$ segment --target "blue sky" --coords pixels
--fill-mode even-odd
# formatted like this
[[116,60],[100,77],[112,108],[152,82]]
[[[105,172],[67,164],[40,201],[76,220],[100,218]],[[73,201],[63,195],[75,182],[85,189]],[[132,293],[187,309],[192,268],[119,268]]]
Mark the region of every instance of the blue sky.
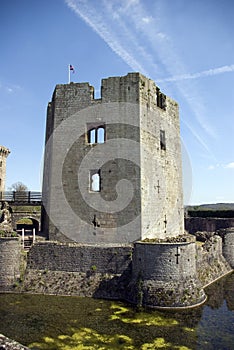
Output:
[[40,190],[46,113],[46,108],[56,84],[67,83],[68,79],[67,65],[71,63],[77,71],[71,78],[77,82],[88,82],[95,87],[98,97],[101,78],[123,75],[133,71],[138,71],[153,79],[163,92],[177,101],[180,105],[181,133],[184,155],[185,202],[190,204],[228,202],[234,202],[234,46],[233,42],[234,32],[233,16],[234,4],[233,0],[198,0],[194,1],[182,0],[86,0],[1,0],[0,5],[0,109],[1,131],[0,144],[12,150],[8,158],[7,177],[7,187],[18,181],[25,183],[31,190]]

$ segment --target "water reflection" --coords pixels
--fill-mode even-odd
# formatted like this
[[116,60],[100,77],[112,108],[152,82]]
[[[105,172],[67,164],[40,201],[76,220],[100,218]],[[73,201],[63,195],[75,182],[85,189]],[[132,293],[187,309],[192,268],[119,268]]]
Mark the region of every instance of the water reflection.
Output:
[[208,299],[205,305],[194,309],[179,311],[167,311],[138,310],[124,303],[99,300],[84,298],[36,295],[25,295],[4,294],[0,295],[0,332],[9,337],[13,338],[35,350],[44,349],[48,350],[107,349],[139,349],[143,350],[154,349],[178,349],[182,350],[195,349],[233,349],[234,339],[233,331],[234,317],[233,311],[234,299],[234,273],[207,288]]
[[208,287],[206,289],[206,294],[208,295],[208,299],[206,305],[210,306],[213,310],[214,309],[222,307],[224,301],[226,301],[227,306],[228,310],[233,311],[234,309],[234,297],[233,293],[234,289],[234,273],[231,274],[219,280]]

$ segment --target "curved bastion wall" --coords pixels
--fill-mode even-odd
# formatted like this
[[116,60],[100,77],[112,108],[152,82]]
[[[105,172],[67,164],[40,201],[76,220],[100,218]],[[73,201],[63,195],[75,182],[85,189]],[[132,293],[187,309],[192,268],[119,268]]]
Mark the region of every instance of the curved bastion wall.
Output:
[[0,283],[1,291],[6,291],[10,289],[13,285],[16,280],[20,277],[20,269],[21,253],[21,249],[20,240],[17,238],[9,237],[0,238]]
[[133,284],[138,291],[136,295],[138,300],[132,300],[138,304],[163,307],[182,307],[195,305],[204,301],[206,297],[201,285],[196,276],[196,246],[195,241],[189,242],[158,243],[142,242],[136,242],[134,247],[132,276]]

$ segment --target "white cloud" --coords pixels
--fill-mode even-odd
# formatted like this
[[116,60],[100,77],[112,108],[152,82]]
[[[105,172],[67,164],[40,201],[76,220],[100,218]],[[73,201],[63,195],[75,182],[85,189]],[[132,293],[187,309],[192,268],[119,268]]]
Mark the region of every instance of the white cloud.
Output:
[[234,169],[234,162],[231,162],[227,164],[226,163],[225,168],[227,168]]
[[210,170],[214,170],[220,168],[221,168],[224,166],[218,163],[215,164],[211,165],[207,168]]
[[5,85],[0,83],[0,90],[1,90],[6,93],[9,94],[15,93],[16,92],[20,90],[22,88],[18,85]]
[[211,165],[207,168],[210,170],[214,170],[218,168],[229,169],[234,169],[234,162],[231,162],[226,164],[222,164],[216,163],[218,164]]
[[143,17],[142,19],[142,23],[143,22],[147,24],[151,22],[152,21],[152,17]]

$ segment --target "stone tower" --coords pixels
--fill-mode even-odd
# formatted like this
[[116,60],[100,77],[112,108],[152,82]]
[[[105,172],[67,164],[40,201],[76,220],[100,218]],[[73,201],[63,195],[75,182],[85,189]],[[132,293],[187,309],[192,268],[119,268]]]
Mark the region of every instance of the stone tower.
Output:
[[5,187],[6,169],[6,159],[8,156],[10,152],[10,150],[5,147],[1,146],[0,147],[0,192],[4,192],[5,191]]
[[102,79],[100,99],[94,99],[94,88],[87,83],[74,83],[63,85],[57,85],[47,111],[46,144],[43,183],[43,229],[51,239],[61,241],[74,241],[84,243],[126,243],[144,239],[174,237],[184,233],[184,223],[179,116],[178,104],[160,91],[153,81],[138,73],[130,73],[125,76]]

